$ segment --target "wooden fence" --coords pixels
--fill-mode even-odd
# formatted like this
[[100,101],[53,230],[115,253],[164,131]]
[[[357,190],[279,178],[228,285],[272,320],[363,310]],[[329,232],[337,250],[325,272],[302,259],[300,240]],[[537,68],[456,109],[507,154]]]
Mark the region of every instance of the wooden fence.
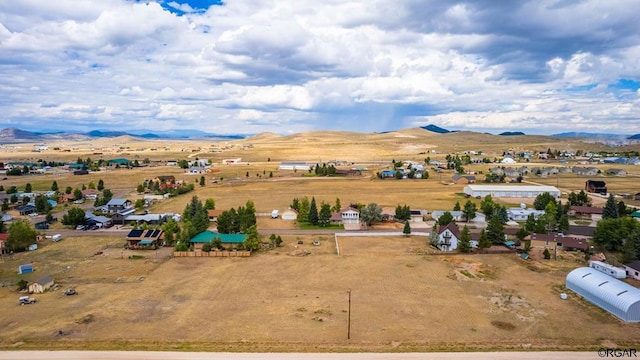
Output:
[[183,252],[173,251],[173,257],[249,257],[252,253],[249,251],[210,251],[212,252],[194,251],[191,252],[187,251]]

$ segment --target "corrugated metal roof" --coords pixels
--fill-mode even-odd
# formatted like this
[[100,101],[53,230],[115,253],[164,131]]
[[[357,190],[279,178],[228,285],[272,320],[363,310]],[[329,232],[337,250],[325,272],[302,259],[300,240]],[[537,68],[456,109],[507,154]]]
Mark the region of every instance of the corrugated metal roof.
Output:
[[566,286],[571,290],[623,320],[627,322],[640,322],[640,289],[639,289],[589,267],[582,267],[574,270],[569,273],[566,278]]

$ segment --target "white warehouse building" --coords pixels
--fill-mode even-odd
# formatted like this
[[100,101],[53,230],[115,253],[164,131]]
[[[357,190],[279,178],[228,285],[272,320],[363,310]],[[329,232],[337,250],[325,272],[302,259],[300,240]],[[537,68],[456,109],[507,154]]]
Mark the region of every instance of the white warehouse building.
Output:
[[626,322],[640,322],[640,289],[634,287],[611,276],[605,274],[593,268],[587,267],[583,267],[572,270],[566,277],[566,287],[581,296],[590,302],[600,307]]
[[478,197],[483,198],[488,195],[490,195],[495,198],[503,198],[507,197],[518,198],[534,198],[543,193],[548,193],[555,198],[560,198],[561,194],[560,190],[553,186],[520,185],[481,185],[471,184],[465,186],[463,190],[465,195],[478,198]]

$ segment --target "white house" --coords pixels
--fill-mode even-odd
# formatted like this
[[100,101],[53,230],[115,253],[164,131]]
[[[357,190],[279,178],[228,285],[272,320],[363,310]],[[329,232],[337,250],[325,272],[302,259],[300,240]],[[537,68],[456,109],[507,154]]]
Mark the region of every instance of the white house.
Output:
[[[467,221],[464,219],[463,212],[461,211],[448,211],[453,217],[454,221],[458,222],[462,222]],[[474,218],[469,221],[474,222],[486,222],[486,217],[483,213],[477,212],[476,212]],[[437,221],[446,211],[444,211],[436,210],[431,213],[431,217],[435,220]]]
[[445,226],[441,226],[438,230],[438,235],[439,241],[438,248],[442,251],[452,251],[456,249],[458,244],[458,240],[461,234],[460,231],[455,223],[450,223]]
[[344,224],[359,224],[359,211],[356,210],[352,208],[348,208],[341,211],[341,215],[343,223]]
[[526,208],[526,204],[521,204],[521,206],[507,209],[507,215],[509,220],[518,221],[526,221],[530,215],[533,215],[536,220],[541,216],[545,214],[545,210],[537,210],[533,208]]

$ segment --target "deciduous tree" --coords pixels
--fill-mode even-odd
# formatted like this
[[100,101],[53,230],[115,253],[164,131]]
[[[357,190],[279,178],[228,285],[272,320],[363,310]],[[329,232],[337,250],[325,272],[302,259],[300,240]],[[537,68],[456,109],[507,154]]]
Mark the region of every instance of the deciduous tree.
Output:
[[382,221],[382,208],[375,203],[370,203],[360,211],[360,219],[368,226],[375,222],[379,222]]
[[9,234],[6,241],[6,248],[11,251],[23,251],[27,249],[30,245],[35,243],[37,234],[35,230],[31,225],[29,221],[22,219],[18,219],[13,221],[9,228]]

